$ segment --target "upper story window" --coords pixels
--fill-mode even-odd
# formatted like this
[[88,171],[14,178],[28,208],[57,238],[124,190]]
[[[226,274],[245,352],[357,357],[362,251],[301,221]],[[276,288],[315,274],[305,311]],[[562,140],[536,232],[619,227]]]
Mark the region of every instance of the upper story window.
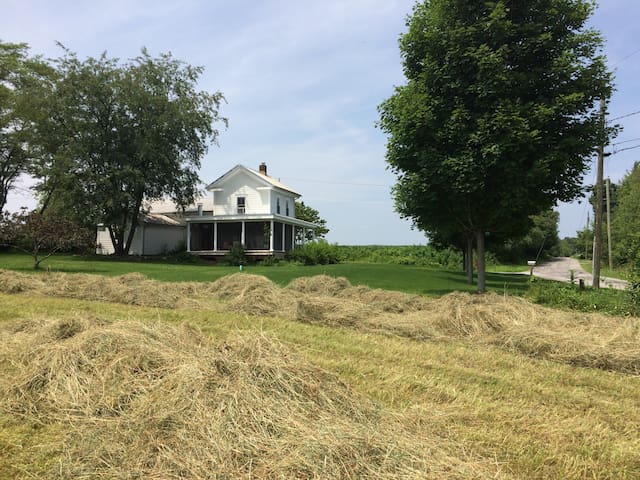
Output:
[[286,204],[286,216],[290,216],[289,206],[289,202],[287,199]]
[[246,209],[246,197],[237,197],[237,213],[240,214],[244,214]]
[[277,197],[276,202],[276,213],[279,214],[281,213],[280,203],[280,199],[281,198]]

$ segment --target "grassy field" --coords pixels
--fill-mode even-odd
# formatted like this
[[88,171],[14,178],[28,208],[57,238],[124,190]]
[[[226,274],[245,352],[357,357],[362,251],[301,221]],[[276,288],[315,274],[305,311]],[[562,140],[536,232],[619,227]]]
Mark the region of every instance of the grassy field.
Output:
[[[603,265],[601,267],[601,276],[620,279],[627,280],[628,278],[628,272],[624,269],[619,268],[609,269],[607,266]],[[580,264],[585,271],[592,273],[593,268],[593,264],[591,260],[580,260]]]
[[[240,338],[270,338],[283,344],[274,351],[271,343],[257,342],[246,378],[231,364],[215,362],[215,392],[224,391],[229,410],[260,399],[249,416],[257,416],[249,431],[235,432],[229,458],[246,455],[236,466],[218,463],[218,472],[228,472],[228,478],[270,476],[276,478],[358,478],[640,479],[640,376],[616,370],[631,365],[640,368],[640,354],[615,325],[628,325],[627,335],[637,335],[638,319],[609,320],[583,315],[576,319],[565,313],[552,323],[553,311],[495,295],[484,303],[476,296],[447,298],[415,306],[419,299],[392,296],[381,300],[379,293],[346,289],[367,305],[381,301],[376,322],[357,323],[352,310],[356,297],[346,297],[342,304],[335,284],[310,286],[301,282],[296,291],[325,288],[332,297],[315,297],[311,318],[273,304],[282,315],[248,314],[261,297],[250,297],[240,284],[234,287],[243,304],[234,303],[230,285],[219,285],[223,301],[212,299],[208,303],[161,308],[152,304],[160,297],[145,289],[150,307],[44,296],[33,293],[0,294],[0,326],[5,348],[0,356],[0,394],[11,398],[17,386],[7,387],[14,377],[22,378],[19,369],[52,345],[51,358],[67,366],[81,347],[73,338],[84,336],[82,322],[100,326],[139,322],[152,328],[149,346],[159,341],[162,329],[187,324],[202,331],[216,352],[237,352]],[[0,471],[3,478],[64,478],[69,472],[111,479],[120,460],[115,448],[96,443],[109,428],[112,416],[91,417],[85,437],[76,435],[87,414],[95,415],[95,407],[71,414],[67,408],[34,421],[44,396],[36,391],[33,402],[21,387],[23,407],[7,400],[0,409]],[[187,474],[197,467],[194,459],[174,449],[171,439],[182,431],[178,411],[187,411],[207,393],[188,384],[189,401],[181,401],[168,417],[156,408],[145,421],[148,429],[160,427],[161,436],[128,437],[130,432],[114,429],[126,445],[140,459],[152,454],[135,450],[149,444],[154,456],[163,453],[182,469],[183,478],[216,478]],[[99,380],[106,383],[106,372],[125,369],[127,354],[136,361],[131,374],[169,388],[163,396],[151,391],[156,406],[184,394],[182,385],[164,380],[168,367],[146,346],[131,354],[118,348],[110,369],[100,371]],[[86,376],[86,363],[121,344],[114,333],[90,337],[90,355],[72,365]],[[246,391],[255,392],[257,380],[263,395],[279,388],[287,395],[278,398],[292,418],[270,417],[258,407],[272,397],[247,397]],[[55,401],[66,395],[83,398],[67,377],[58,380]],[[263,287],[268,297],[288,298],[290,290],[277,291],[260,282],[248,285],[256,296]],[[306,376],[325,385],[326,391],[352,398],[352,404],[344,397],[323,398],[316,384],[300,383]],[[622,355],[602,364],[599,348],[605,344]],[[24,360],[15,358],[32,325],[42,330],[26,343]],[[299,417],[312,404],[335,412],[328,418],[320,411]],[[117,285],[134,289],[143,280],[131,276]],[[90,443],[102,456],[97,464],[83,445]],[[182,378],[201,378],[188,367],[177,370]],[[167,295],[179,286],[149,284]],[[254,383],[237,390],[224,390],[247,378]],[[30,373],[27,377],[29,388],[43,388]],[[208,450],[227,448],[219,437]],[[574,357],[552,357],[570,348]],[[207,456],[197,444],[189,454]],[[159,463],[134,466],[143,469],[159,468]],[[541,328],[517,330],[530,323]],[[290,451],[276,450],[284,441]],[[100,341],[108,341],[109,348],[100,349]],[[228,412],[215,406],[214,414]],[[397,324],[402,318],[416,323]],[[51,323],[55,337],[48,337]]]
[[[361,263],[346,263],[331,265],[303,266],[285,263],[280,265],[264,267],[250,265],[243,268],[245,272],[264,276],[280,285],[285,285],[295,278],[325,274],[330,276],[347,278],[352,284],[429,295],[441,295],[455,290],[472,292],[476,290],[475,286],[466,284],[466,277],[464,272],[408,265]],[[165,261],[121,261],[110,258],[95,256],[91,257],[64,255],[57,255],[52,257],[43,264],[44,270],[48,267],[51,271],[70,273],[87,273],[114,276],[135,272],[141,273],[149,278],[169,282],[183,282],[187,281],[208,282],[238,271],[238,267],[206,264],[190,265],[169,263]],[[489,291],[521,295],[527,290],[528,280],[527,276],[487,273],[487,287]],[[43,273],[33,270],[31,257],[23,254],[0,253],[0,268],[15,270],[27,273]]]

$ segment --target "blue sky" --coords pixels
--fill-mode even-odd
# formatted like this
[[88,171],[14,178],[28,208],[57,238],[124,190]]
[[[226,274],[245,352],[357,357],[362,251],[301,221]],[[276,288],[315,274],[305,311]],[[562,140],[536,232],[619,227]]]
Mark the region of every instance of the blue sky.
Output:
[[[82,57],[102,54],[125,59],[136,56],[144,45],[153,55],[168,51],[185,62],[206,67],[198,87],[208,91],[221,91],[227,99],[221,113],[229,119],[229,128],[220,134],[219,147],[213,146],[202,162],[201,179],[207,184],[238,163],[254,168],[266,161],[270,173],[303,194],[303,200],[320,211],[331,229],[328,240],[342,244],[425,244],[424,235],[396,216],[389,190],[395,179],[384,163],[386,137],[375,126],[378,105],[393,92],[393,87],[403,83],[397,40],[414,2],[407,0],[324,0],[320,2],[284,0],[242,0],[130,1],[54,1],[4,0],[0,20],[0,38],[5,41],[29,43],[32,53],[52,57],[62,54],[55,41],[59,41]],[[616,90],[609,109],[611,118],[640,110],[640,51],[639,26],[640,0],[605,0],[598,9],[591,22],[605,37],[605,53],[616,72]],[[560,236],[572,235],[587,222],[586,202],[560,205]],[[639,149],[621,152],[607,158],[604,173],[617,182],[640,156]],[[620,120],[625,129],[613,143],[640,138],[640,114]],[[27,190],[29,179],[24,179],[10,200],[9,209],[34,204]],[[617,150],[640,144],[640,140],[618,145]],[[591,183],[595,175],[588,172],[585,179]]]

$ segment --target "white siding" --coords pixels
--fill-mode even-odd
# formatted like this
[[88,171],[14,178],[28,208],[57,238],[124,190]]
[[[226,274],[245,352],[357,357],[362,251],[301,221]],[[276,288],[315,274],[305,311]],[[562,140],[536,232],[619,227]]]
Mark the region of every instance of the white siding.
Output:
[[103,255],[109,255],[115,252],[109,233],[108,229],[105,227],[98,227],[97,233],[96,244],[96,253]]
[[186,227],[171,227],[155,225],[145,225],[142,234],[144,241],[144,246],[143,255],[157,255],[172,251],[181,245],[186,248]]
[[254,179],[240,172],[229,179],[222,185],[223,191],[216,191],[214,209],[215,215],[237,215],[237,198],[240,196],[245,197],[245,214],[259,214],[270,213],[269,196],[269,190],[264,189],[258,190],[262,185]]
[[[278,214],[286,216],[287,212],[287,201],[289,205],[289,217],[295,217],[295,197],[291,195],[286,194],[281,191],[273,190],[271,193],[271,207],[270,213],[274,214]],[[277,211],[278,199],[280,204],[280,212]]]
[[[136,229],[129,253],[131,255],[156,255],[174,250],[180,245],[186,243],[186,227],[155,225],[146,225],[141,225]],[[97,234],[97,245],[96,254],[109,255],[115,252],[108,230],[101,231],[99,226]]]

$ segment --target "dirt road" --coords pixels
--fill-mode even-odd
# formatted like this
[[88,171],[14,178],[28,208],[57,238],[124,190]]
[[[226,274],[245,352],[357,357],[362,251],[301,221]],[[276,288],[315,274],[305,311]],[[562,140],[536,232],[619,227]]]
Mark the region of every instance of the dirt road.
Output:
[[[533,275],[540,278],[552,280],[569,282],[571,279],[571,271],[573,271],[574,279],[576,283],[582,278],[587,286],[591,286],[593,281],[592,275],[584,270],[581,266],[578,260],[566,257],[555,257],[533,268]],[[627,282],[623,280],[600,276],[600,286],[609,288],[624,289],[627,287]]]

